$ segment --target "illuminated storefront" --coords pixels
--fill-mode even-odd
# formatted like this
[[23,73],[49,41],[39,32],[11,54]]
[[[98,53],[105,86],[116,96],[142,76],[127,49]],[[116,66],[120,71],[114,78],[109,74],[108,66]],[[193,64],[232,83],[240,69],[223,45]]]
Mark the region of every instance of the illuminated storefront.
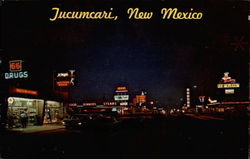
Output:
[[52,123],[56,123],[60,122],[63,117],[64,114],[63,103],[62,103],[55,101],[46,101],[45,104],[44,116],[44,120],[43,123],[45,124]]
[[17,88],[13,86],[9,86],[9,92],[10,97],[8,97],[7,112],[7,120],[6,124],[8,125],[8,128],[12,128],[19,127],[21,126],[20,115],[23,111],[27,116],[28,118],[27,122],[28,121],[27,125],[30,126],[34,125],[38,125],[61,122],[60,121],[63,117],[64,114],[63,103],[62,103],[55,101],[41,99],[43,98],[38,91],[34,90],[27,89],[21,88]]
[[28,120],[28,125],[38,125],[42,123],[43,114],[44,100],[38,99],[33,99],[17,97],[9,97],[8,100],[8,104],[7,117],[8,121],[7,123],[9,128],[14,127],[21,127],[20,118],[20,116],[21,112],[25,112],[27,114]]
[[8,122],[7,123],[9,128],[21,127],[20,116],[21,112],[25,112],[27,114],[28,120],[28,126],[37,125],[47,124],[52,123],[56,123],[60,122],[64,115],[63,104],[59,102],[53,101],[45,101],[41,99],[36,99],[17,97],[9,97],[8,100],[7,120]]
[[[1,128],[17,128],[21,127],[21,114],[26,114],[27,118],[27,126],[40,125],[52,123],[60,123],[60,121],[63,117],[65,112],[65,102],[68,98],[68,92],[62,91],[61,89],[57,90],[51,90],[49,85],[45,84],[41,86],[41,82],[38,80],[41,80],[40,74],[35,74],[38,70],[33,70],[27,59],[11,59],[14,57],[6,57],[6,60],[2,63],[3,69],[3,77],[2,85],[4,86],[1,90],[1,94],[0,121]],[[76,71],[70,69],[67,74],[67,78],[70,82],[70,85],[74,85],[74,81],[75,77],[73,73]],[[58,85],[64,85],[65,83],[60,83],[60,79],[64,79],[65,74],[58,74]],[[50,75],[49,73],[48,76],[52,76],[52,71]],[[47,78],[46,76],[41,77],[43,78]],[[33,71],[33,74],[29,73]],[[53,83],[53,79],[51,82]]]

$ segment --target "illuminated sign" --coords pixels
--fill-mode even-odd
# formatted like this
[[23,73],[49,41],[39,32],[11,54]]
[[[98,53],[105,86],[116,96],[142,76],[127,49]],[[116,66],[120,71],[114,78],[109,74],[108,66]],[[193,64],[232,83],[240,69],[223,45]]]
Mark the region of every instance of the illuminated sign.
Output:
[[14,102],[14,98],[10,97],[7,99],[7,100],[9,104],[15,103]]
[[69,70],[70,74],[69,76],[71,77],[75,77],[74,72],[76,71],[74,70]]
[[56,77],[58,78],[56,79],[57,83],[56,81],[57,86],[62,87],[70,86],[74,86],[75,85],[74,80],[75,82],[75,73],[74,75],[75,70],[69,70],[69,72],[59,73],[58,72]]
[[116,92],[128,92],[127,88],[125,87],[117,87],[116,90]]
[[70,78],[70,83],[73,87],[74,85],[75,75],[74,74],[75,70],[69,70],[70,74],[69,76]]
[[83,103],[83,106],[96,106],[96,103]]
[[190,107],[190,88],[186,88],[186,101],[187,107]]
[[24,78],[28,78],[28,72],[26,71],[24,72],[15,72],[5,73],[5,79],[13,79]]
[[204,102],[205,100],[204,101],[205,97],[206,96],[199,96],[199,98],[200,102]]
[[115,101],[125,101],[129,100],[129,95],[115,95],[114,97]]
[[9,61],[9,68],[10,72],[21,71],[22,71],[22,61],[20,60],[12,60],[14,61]]
[[139,103],[145,103],[146,101],[146,96],[144,95],[136,95],[136,102]]
[[[72,78],[75,77],[74,72],[75,72],[75,70],[69,70],[69,73],[68,72],[65,72],[65,73],[57,73],[57,77],[71,77]],[[70,73],[70,74],[69,74]]]
[[208,97],[208,101],[211,103],[216,103],[218,101],[216,100],[212,100],[211,97]]
[[24,89],[18,88],[14,88],[13,92],[14,90],[14,93],[27,94],[34,95],[38,95],[38,92],[37,91]]
[[77,103],[70,103],[69,106],[77,106]]
[[124,102],[120,103],[120,106],[127,106],[128,104],[128,102]]
[[6,80],[7,79],[13,79],[24,78],[28,78],[28,71],[22,71],[22,60],[12,60],[14,61],[9,61],[9,68],[10,72],[6,72],[4,75]]
[[61,87],[65,87],[70,85],[70,81],[58,81],[56,82],[57,86]]
[[67,73],[59,73],[58,72],[57,77],[68,77],[70,75]]
[[225,94],[234,94],[234,89],[225,89]]
[[113,105],[113,106],[118,104],[115,102],[104,102],[103,105]]
[[217,88],[239,88],[240,86],[240,84],[238,83],[231,83],[229,84],[217,84]]
[[231,79],[231,77],[229,77],[228,73],[229,75],[229,72],[225,72],[224,74],[224,78],[223,76],[222,79],[223,83],[234,83],[237,81],[235,79]]

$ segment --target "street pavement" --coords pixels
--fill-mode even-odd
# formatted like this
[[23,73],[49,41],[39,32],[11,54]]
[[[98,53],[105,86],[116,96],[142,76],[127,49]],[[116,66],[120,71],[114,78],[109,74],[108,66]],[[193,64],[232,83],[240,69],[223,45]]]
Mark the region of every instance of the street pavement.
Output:
[[204,120],[226,120],[222,117],[218,117],[210,115],[205,115],[197,114],[185,113],[185,115],[190,117],[199,119]]
[[91,131],[66,130],[60,128],[47,131],[43,131],[31,133],[1,133],[0,137],[0,156],[5,159],[26,158],[37,159],[74,159],[83,158],[98,159],[102,158],[117,159],[131,159],[135,158],[154,159],[159,159],[168,158],[173,159],[177,158],[222,159],[247,159],[248,155],[248,123],[246,119],[224,120],[203,120],[183,115],[171,117],[156,116],[153,118],[143,118],[133,119],[125,118],[124,122],[121,122],[118,128],[107,133],[100,131],[91,132]]

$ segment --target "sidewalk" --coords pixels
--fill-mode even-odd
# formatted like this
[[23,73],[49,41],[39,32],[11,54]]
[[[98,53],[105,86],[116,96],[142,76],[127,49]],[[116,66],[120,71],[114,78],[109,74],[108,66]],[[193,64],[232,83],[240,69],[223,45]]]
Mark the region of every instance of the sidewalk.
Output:
[[64,129],[64,126],[59,124],[48,124],[48,125],[32,126],[28,126],[25,128],[17,128],[7,129],[7,131],[15,132],[26,133],[32,133],[44,131],[48,131],[60,129]]

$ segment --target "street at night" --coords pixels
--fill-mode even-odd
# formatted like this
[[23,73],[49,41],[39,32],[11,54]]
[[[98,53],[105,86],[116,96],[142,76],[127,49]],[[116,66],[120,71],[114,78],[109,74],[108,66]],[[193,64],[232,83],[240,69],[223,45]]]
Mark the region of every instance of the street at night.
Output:
[[157,116],[152,119],[125,119],[119,128],[108,133],[98,132],[86,132],[78,130],[57,129],[53,131],[42,131],[30,133],[26,133],[10,132],[1,134],[1,156],[3,159],[14,158],[99,158],[117,158],[121,159],[130,158],[147,158],[151,159],[170,158],[216,158],[239,159],[243,159],[247,158],[247,134],[246,130],[248,127],[247,119],[235,119],[219,121],[217,120],[204,120],[192,118],[184,115],[176,117],[161,117]]

